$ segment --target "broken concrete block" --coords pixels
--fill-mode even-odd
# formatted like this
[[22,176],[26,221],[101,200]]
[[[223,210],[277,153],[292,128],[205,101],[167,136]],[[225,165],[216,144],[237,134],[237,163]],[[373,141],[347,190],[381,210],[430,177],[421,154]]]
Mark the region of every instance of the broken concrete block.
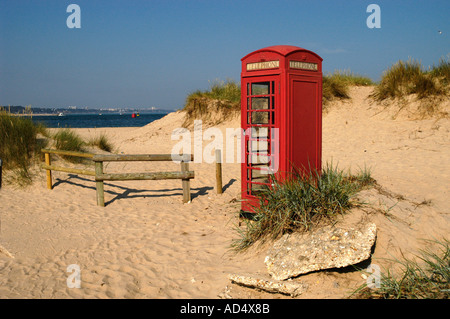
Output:
[[295,297],[306,291],[307,287],[306,285],[300,282],[296,281],[278,281],[272,280],[268,278],[256,277],[252,275],[244,275],[232,274],[228,276],[232,283],[238,284],[244,286],[258,289],[273,293],[279,293],[289,295]]
[[346,229],[329,226],[320,229],[314,232],[306,233],[295,233],[283,235],[274,245],[269,251],[265,261],[268,272],[275,280],[283,280],[310,272],[324,269],[344,267],[358,263],[369,258],[371,254],[371,248],[375,242],[376,234],[376,225],[370,222],[359,229],[351,228]]

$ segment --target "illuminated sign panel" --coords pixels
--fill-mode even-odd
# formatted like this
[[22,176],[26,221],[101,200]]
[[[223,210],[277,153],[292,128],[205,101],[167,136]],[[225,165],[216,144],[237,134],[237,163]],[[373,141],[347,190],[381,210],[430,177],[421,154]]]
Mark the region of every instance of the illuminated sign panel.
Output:
[[252,63],[248,63],[246,69],[248,70],[246,71],[258,70],[275,68],[279,68],[279,61],[277,60],[275,61],[269,61]]
[[317,63],[313,63],[296,61],[290,61],[290,65],[289,63],[290,68],[298,69],[302,69],[316,71],[318,70],[318,66]]

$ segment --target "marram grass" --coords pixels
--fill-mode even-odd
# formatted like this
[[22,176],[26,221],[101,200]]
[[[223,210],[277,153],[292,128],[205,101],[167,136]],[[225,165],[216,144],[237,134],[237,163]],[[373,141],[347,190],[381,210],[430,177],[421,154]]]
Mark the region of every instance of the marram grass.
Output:
[[450,241],[447,239],[429,241],[437,251],[427,250],[422,252],[415,260],[403,258],[402,260],[397,259],[393,261],[402,267],[400,274],[395,275],[390,269],[381,272],[379,280],[379,288],[368,288],[366,284],[359,287],[350,297],[364,299],[450,299]]
[[269,239],[273,240],[287,233],[295,231],[308,231],[313,227],[322,223],[331,223],[340,215],[346,213],[354,204],[351,200],[359,190],[376,182],[370,176],[370,171],[366,168],[356,175],[347,174],[328,163],[320,174],[316,171],[312,171],[308,174],[296,174],[282,183],[275,181],[273,187],[266,187],[258,197],[260,205],[255,210],[254,219],[245,221],[245,228],[237,227],[236,230],[240,237],[232,242],[232,248],[238,251],[244,250],[259,241],[261,243]]
[[30,171],[30,167],[36,155],[40,153],[40,149],[46,146],[46,141],[38,136],[38,134],[47,134],[44,126],[40,125],[35,125],[30,119],[18,116],[13,116],[5,112],[0,112],[0,157],[3,162],[3,166],[5,170],[10,170],[14,173],[12,178],[20,185],[25,185],[30,183],[32,179]]

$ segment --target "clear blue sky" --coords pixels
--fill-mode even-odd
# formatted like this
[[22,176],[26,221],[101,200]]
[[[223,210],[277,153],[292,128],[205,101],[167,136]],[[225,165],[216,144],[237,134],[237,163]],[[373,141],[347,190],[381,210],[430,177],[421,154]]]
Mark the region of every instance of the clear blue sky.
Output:
[[[299,46],[317,52],[324,60],[324,73],[347,69],[378,81],[384,69],[401,59],[415,58],[427,67],[448,56],[450,49],[449,34],[450,0],[371,1],[357,0],[272,1],[188,0],[183,1],[167,0],[106,0],[0,0],[0,105],[31,105],[35,107],[66,107],[72,105],[83,107],[157,107],[167,109],[178,109],[183,106],[187,94],[198,89],[206,89],[216,79],[240,81],[240,59],[248,53],[267,46],[283,44]],[[373,2],[381,7],[381,29],[369,29],[366,24],[367,6]],[[65,23],[69,14],[65,11],[71,2],[81,7],[81,29],[69,29]]]

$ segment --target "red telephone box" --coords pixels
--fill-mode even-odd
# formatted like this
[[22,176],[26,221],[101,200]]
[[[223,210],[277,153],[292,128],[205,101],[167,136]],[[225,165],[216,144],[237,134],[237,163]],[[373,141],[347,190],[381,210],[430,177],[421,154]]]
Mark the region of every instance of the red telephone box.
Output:
[[243,160],[241,170],[242,194],[242,212],[253,212],[253,207],[259,203],[256,196],[264,185],[271,185],[271,176],[275,176],[279,181],[288,178],[294,169],[305,170],[314,169],[321,170],[322,121],[322,58],[315,53],[295,46],[282,45],[264,48],[253,52],[242,58],[241,87],[241,126],[243,130],[243,135],[241,140]]

